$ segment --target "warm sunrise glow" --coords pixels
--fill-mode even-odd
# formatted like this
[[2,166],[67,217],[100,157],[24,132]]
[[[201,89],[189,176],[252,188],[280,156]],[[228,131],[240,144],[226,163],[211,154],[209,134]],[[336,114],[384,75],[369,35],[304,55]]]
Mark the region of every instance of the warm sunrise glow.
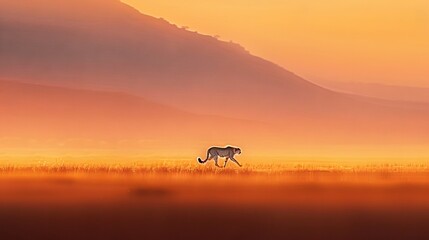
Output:
[[147,239],[226,240],[230,239],[395,240],[422,239],[429,234],[429,21],[429,0],[70,0],[0,0],[0,240],[17,239]]
[[395,1],[387,0],[349,0],[345,1],[339,0],[320,1],[316,0],[291,1],[267,0],[210,0],[206,1],[186,0],[156,0],[122,0],[146,14],[164,18],[173,23],[210,35],[220,35],[221,39],[240,43],[254,54],[269,59],[314,82],[334,81],[373,82],[404,85],[429,86],[428,78],[429,48],[429,2],[425,0]]

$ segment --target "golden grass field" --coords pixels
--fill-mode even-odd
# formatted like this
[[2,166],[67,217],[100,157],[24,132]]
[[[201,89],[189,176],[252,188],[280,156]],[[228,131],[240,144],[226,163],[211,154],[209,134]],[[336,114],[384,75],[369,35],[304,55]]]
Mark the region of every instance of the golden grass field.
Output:
[[111,163],[66,163],[59,161],[37,161],[27,164],[15,164],[11,162],[0,165],[0,234],[6,239],[303,239],[424,239],[429,233],[429,165],[424,163],[390,164],[344,164],[307,162],[303,163],[286,162],[279,164],[248,163],[242,168],[231,165],[225,169],[216,168],[211,165],[199,165],[194,161],[165,161],[154,162],[130,162],[125,164]]

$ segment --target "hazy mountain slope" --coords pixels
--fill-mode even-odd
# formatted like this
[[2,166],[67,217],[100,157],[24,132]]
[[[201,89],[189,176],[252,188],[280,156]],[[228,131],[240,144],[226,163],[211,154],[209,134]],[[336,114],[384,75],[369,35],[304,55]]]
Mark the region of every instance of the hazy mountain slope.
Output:
[[219,140],[218,130],[212,127],[216,125],[230,132],[237,131],[234,135],[221,137],[223,141],[228,140],[233,142],[242,134],[250,129],[258,128],[260,124],[252,122],[192,114],[151,102],[141,98],[122,93],[106,92],[61,88],[4,81],[0,81],[0,148],[8,145],[13,146],[39,146],[60,147],[64,145],[78,147],[106,147],[110,148],[139,146],[143,148],[148,147],[159,147],[164,144],[173,144],[177,146],[191,142],[200,141],[214,141]]
[[[119,91],[141,96],[149,100],[191,112],[243,119],[258,120],[275,124],[271,131],[279,140],[294,142],[364,142],[373,141],[380,143],[404,141],[415,142],[429,142],[429,109],[425,106],[416,108],[407,104],[374,100],[335,92],[317,86],[270,62],[249,54],[240,46],[181,29],[165,21],[147,16],[116,0],[34,0],[28,1],[0,0],[0,78],[12,81],[20,81],[70,87]],[[221,128],[215,122],[211,122],[212,128]],[[187,123],[178,121],[176,126]],[[175,132],[168,132],[172,137]],[[230,129],[236,125],[230,124]]]
[[422,102],[429,103],[429,88],[420,87],[404,86],[389,85],[372,83],[361,83],[353,82],[355,83],[343,82],[323,82],[322,85],[334,90],[343,92],[356,94],[364,96],[374,97],[399,101]]
[[[59,0],[33,0],[31,5],[10,0],[2,0],[1,25],[1,46],[0,69],[3,78],[52,83],[60,85],[96,88],[118,89],[143,95],[156,100],[194,111],[223,115],[225,110],[214,109],[210,107],[222,105],[237,117],[250,117],[275,118],[285,112],[306,111],[317,111],[318,105],[328,103],[325,107],[336,108],[338,95],[310,83],[287,71],[267,61],[250,55],[237,45],[219,41],[214,38],[197,34],[180,29],[162,20],[155,19],[141,14],[135,10],[115,0],[79,0],[75,1]],[[283,108],[275,114],[266,107],[273,109]],[[250,104],[254,106],[250,109],[242,108]]]
[[317,118],[309,119],[301,118],[289,121],[287,125],[272,125],[256,122],[193,114],[168,107],[129,94],[64,88],[5,81],[0,81],[0,149],[14,148],[37,149],[41,148],[56,149],[84,148],[95,149],[136,149],[140,152],[166,155],[178,151],[184,151],[188,154],[205,148],[210,145],[236,144],[244,148],[248,157],[254,156],[264,152],[268,154],[282,154],[300,146],[307,146],[309,152],[311,146],[321,146],[328,144],[363,143],[368,144],[405,143],[420,143],[428,141],[424,131],[408,133],[407,138],[397,138],[408,125],[395,125],[395,119],[382,125],[367,125],[361,120],[356,120],[353,127],[347,127],[337,122],[320,122]]

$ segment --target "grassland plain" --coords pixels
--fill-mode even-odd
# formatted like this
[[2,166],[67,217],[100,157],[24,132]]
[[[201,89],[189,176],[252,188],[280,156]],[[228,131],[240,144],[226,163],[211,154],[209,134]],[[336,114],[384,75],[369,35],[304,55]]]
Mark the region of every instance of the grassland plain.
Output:
[[275,164],[253,162],[240,169],[232,165],[224,170],[210,165],[197,165],[195,161],[167,160],[142,162],[131,160],[119,163],[113,160],[109,163],[77,161],[68,162],[61,159],[38,158],[33,161],[4,161],[0,168],[0,233],[3,239],[220,239],[425,239],[429,231],[426,226],[429,221],[429,165],[424,163],[386,164],[363,163],[343,164],[331,162],[286,162]]

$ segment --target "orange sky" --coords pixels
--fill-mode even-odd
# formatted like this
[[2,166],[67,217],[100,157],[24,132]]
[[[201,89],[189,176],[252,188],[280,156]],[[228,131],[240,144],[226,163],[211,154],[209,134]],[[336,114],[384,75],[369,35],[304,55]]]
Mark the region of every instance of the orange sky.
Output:
[[306,78],[315,82],[328,81],[376,82],[381,83],[429,87],[429,35],[429,2],[425,0],[345,0],[302,0],[298,1],[286,0],[178,0],[122,0],[137,8],[142,12],[157,17],[162,17],[180,26],[189,26],[192,30],[211,35],[220,35],[221,39],[240,43],[254,54],[273,61]]

